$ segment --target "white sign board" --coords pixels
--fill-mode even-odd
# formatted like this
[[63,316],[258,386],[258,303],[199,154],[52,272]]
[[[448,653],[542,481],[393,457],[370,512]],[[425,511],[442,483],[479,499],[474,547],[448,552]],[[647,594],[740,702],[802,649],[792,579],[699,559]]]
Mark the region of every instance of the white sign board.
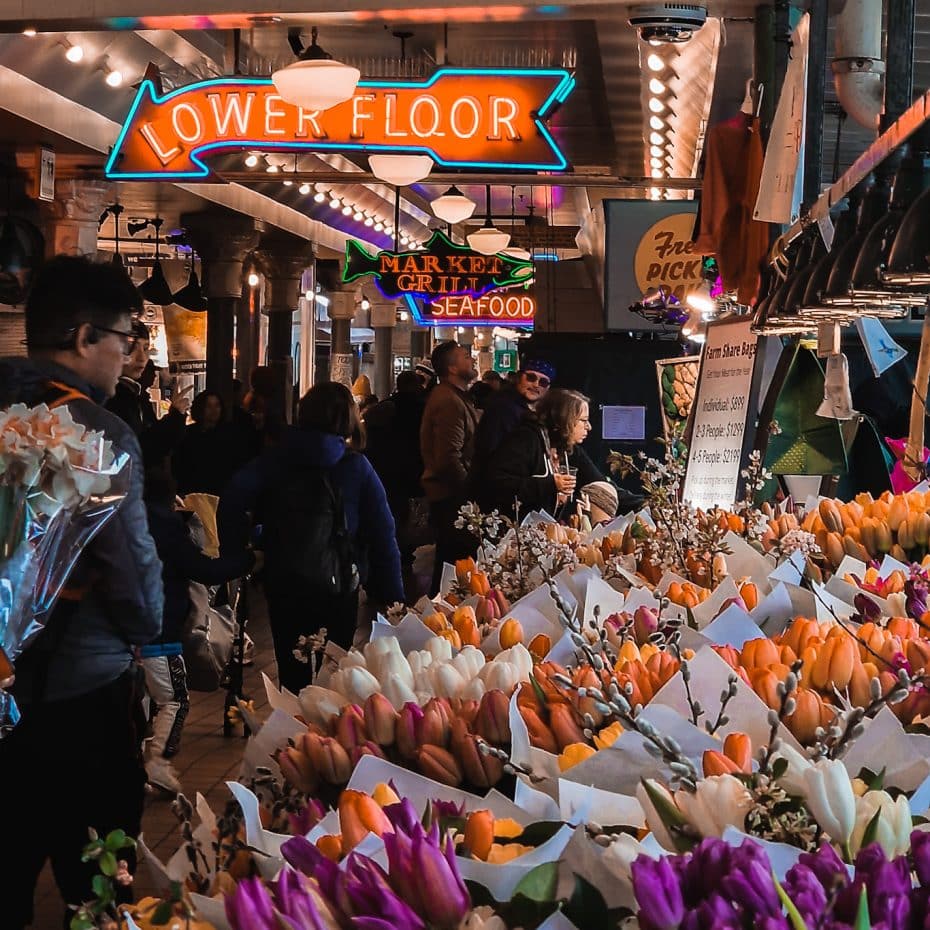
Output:
[[641,441],[645,439],[645,406],[602,406],[602,439],[609,440]]
[[683,492],[684,499],[704,510],[717,506],[728,508],[734,504],[738,486],[745,432],[751,405],[750,396],[758,338],[750,332],[751,318],[742,317],[708,324],[695,400],[692,406],[692,431],[687,471]]

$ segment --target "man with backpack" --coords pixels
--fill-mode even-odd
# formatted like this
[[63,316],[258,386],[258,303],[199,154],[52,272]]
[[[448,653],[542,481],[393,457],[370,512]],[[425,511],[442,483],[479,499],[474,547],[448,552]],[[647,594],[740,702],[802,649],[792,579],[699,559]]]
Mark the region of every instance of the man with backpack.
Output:
[[7,857],[0,876],[4,928],[15,930],[31,923],[35,884],[47,858],[51,859],[57,884],[66,903],[90,900],[96,864],[80,862],[90,827],[102,835],[119,827],[131,835],[139,834],[146,778],[141,753],[140,679],[132,648],[154,640],[161,631],[163,601],[160,564],[149,532],[143,500],[143,472],[138,442],[127,425],[100,405],[112,394],[136,340],[130,324],[143,303],[125,271],[117,265],[96,264],[83,257],[60,256],[48,261],[35,278],[25,308],[26,337],[29,357],[0,360],[0,408],[15,403],[60,405],[65,402],[75,420],[111,439],[117,451],[130,455],[129,489],[116,512],[87,545],[44,629],[16,662],[13,692],[23,714],[20,722],[0,744],[0,796],[6,799],[4,828],[16,841],[15,853]]

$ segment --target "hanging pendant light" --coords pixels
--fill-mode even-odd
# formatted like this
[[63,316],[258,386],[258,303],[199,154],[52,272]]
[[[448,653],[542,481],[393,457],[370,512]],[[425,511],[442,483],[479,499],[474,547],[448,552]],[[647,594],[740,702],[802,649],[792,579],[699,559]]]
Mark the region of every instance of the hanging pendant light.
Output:
[[467,239],[469,246],[472,250],[485,255],[493,255],[499,253],[509,245],[511,239],[510,235],[499,230],[492,224],[490,210],[490,185],[486,185],[486,216],[484,225],[478,230],[468,235]]
[[299,29],[289,30],[288,39],[298,57],[297,61],[272,73],[272,81],[277,91],[285,102],[313,111],[325,110],[351,99],[355,92],[360,76],[360,70],[335,60],[317,44],[317,28],[313,27],[311,34],[311,45],[303,50],[299,37]]
[[205,312],[208,308],[206,299],[203,293],[199,279],[197,275],[192,257],[190,274],[187,285],[173,295],[173,303],[185,309],[195,312]]
[[454,185],[439,197],[431,201],[431,207],[434,214],[437,218],[451,224],[461,222],[471,218],[477,205]]
[[160,230],[163,220],[158,216],[153,222],[156,236],[155,242],[156,246],[154,265],[150,277],[140,285],[138,289],[144,300],[154,305],[163,306],[171,305],[175,300],[165,277],[160,261]]
[[372,154],[369,158],[369,165],[372,172],[379,179],[396,187],[404,187],[425,179],[431,172],[434,162],[429,156],[409,154],[404,155]]

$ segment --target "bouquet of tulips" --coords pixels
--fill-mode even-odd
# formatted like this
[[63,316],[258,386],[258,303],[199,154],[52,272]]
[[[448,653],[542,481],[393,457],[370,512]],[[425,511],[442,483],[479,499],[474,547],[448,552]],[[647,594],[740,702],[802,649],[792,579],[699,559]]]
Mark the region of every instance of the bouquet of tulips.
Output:
[[50,409],[45,404],[32,408],[18,403],[0,413],[0,737],[18,721],[18,711],[11,695],[1,689],[12,682],[15,660],[42,629],[84,546],[113,514],[124,496],[128,477],[127,456],[115,454],[108,439],[74,421],[67,406]]

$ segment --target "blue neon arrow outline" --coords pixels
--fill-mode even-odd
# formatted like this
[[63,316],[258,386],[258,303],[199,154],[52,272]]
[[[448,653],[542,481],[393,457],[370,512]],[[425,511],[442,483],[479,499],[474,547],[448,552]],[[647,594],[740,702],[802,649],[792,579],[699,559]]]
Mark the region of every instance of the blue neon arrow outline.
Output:
[[263,87],[274,85],[270,78],[223,77],[198,82],[178,88],[159,97],[152,79],[143,80],[110,153],[104,170],[106,178],[117,180],[172,180],[210,177],[211,171],[200,158],[208,152],[225,148],[254,148],[262,151],[276,149],[312,151],[413,152],[429,155],[440,167],[459,168],[564,171],[569,164],[543,121],[552,107],[565,101],[575,86],[575,79],[566,69],[441,68],[425,81],[390,81],[360,80],[358,88],[401,89],[427,89],[444,76],[500,76],[505,77],[526,76],[559,78],[558,83],[532,120],[558,160],[556,164],[482,162],[478,161],[451,161],[440,158],[429,145],[398,145],[347,143],[303,142],[296,141],[282,143],[242,140],[215,142],[196,147],[189,152],[189,158],[195,168],[189,171],[139,172],[120,172],[117,164],[123,144],[139,108],[146,97],[158,105],[192,90],[230,85]]

